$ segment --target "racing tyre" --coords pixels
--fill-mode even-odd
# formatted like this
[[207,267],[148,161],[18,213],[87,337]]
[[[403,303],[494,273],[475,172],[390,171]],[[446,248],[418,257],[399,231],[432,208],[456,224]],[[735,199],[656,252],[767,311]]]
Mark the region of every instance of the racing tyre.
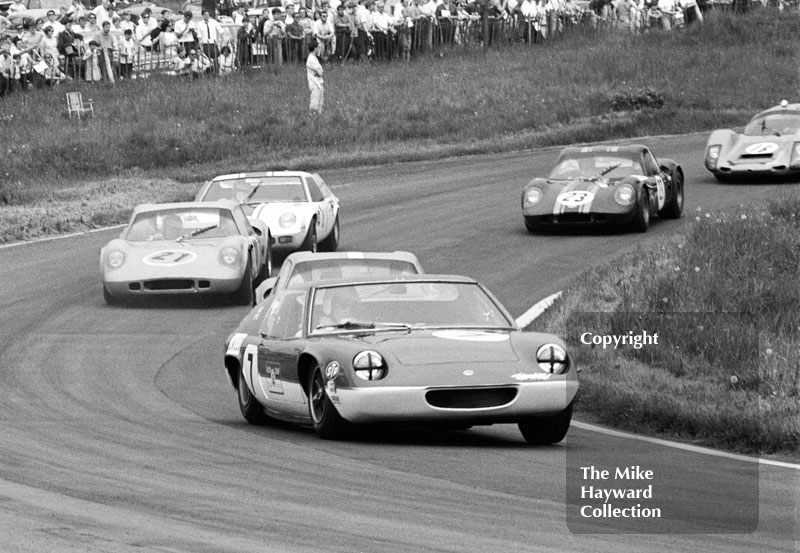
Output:
[[525,440],[530,444],[535,445],[541,445],[554,444],[563,440],[566,435],[570,425],[573,409],[573,403],[570,403],[564,410],[552,416],[538,417],[530,417],[519,422],[518,427]]
[[682,215],[684,200],[684,187],[683,176],[680,171],[675,170],[672,176],[672,180],[673,186],[672,195],[669,202],[662,210],[659,214],[662,218],[676,219],[681,217]]
[[535,233],[541,230],[541,225],[535,221],[533,217],[524,217],[525,225],[527,230],[531,233]]
[[267,246],[266,260],[260,271],[257,281],[259,284],[266,279],[271,277],[273,268],[273,254],[271,242],[269,242]]
[[243,372],[239,370],[238,388],[237,393],[240,410],[244,418],[252,425],[263,425],[270,421],[263,408],[263,407],[251,393],[245,380]]
[[310,227],[307,236],[300,250],[303,251],[308,251],[314,253],[318,252],[318,246],[316,230],[316,220],[311,220]]
[[240,287],[234,294],[234,300],[237,304],[250,306],[254,305],[255,296],[253,286],[251,275],[251,261],[249,257],[247,263]]
[[337,216],[332,229],[328,237],[323,241],[319,244],[320,250],[326,251],[333,252],[337,250],[339,244],[340,236],[339,219],[337,214]]
[[636,232],[647,232],[649,225],[650,217],[649,194],[643,188],[641,200],[637,204],[637,211],[632,223],[632,229]]
[[103,294],[106,304],[111,305],[121,305],[125,303],[123,299],[113,296],[107,289],[104,284],[103,289]]
[[338,439],[344,437],[350,425],[341,417],[325,391],[326,382],[321,367],[317,364],[312,372],[309,388],[309,410],[314,429],[318,436],[324,439]]

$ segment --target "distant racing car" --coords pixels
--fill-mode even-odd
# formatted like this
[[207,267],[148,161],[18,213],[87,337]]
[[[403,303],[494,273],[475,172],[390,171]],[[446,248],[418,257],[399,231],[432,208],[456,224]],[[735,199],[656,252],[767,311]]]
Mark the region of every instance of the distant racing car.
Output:
[[671,159],[657,159],[646,145],[635,145],[569,147],[564,149],[547,178],[535,178],[526,185],[522,193],[521,204],[525,226],[532,233],[548,226],[584,224],[607,224],[630,227],[633,231],[644,232],[648,229],[651,217],[656,214],[663,218],[678,218],[682,215],[684,200],[684,174],[681,166]]
[[262,279],[271,276],[272,254],[268,227],[257,221],[250,223],[238,204],[226,200],[206,203],[190,202],[140,205],[135,208],[129,223],[118,238],[112,240],[101,250],[100,259],[104,297],[107,303],[120,303],[123,299],[167,294],[230,294],[237,303],[252,305],[254,300],[254,286]]
[[578,382],[577,370],[561,338],[548,334],[521,331],[501,304],[481,285],[468,277],[440,275],[411,275],[399,277],[340,280],[281,289],[251,311],[225,342],[224,366],[226,375],[237,392],[241,415],[252,424],[265,424],[274,419],[310,425],[321,438],[339,438],[347,435],[353,425],[376,423],[451,424],[459,427],[516,422],[524,438],[533,445],[561,442],[569,429]]
[[705,158],[705,166],[719,180],[725,182],[743,178],[791,177],[800,175],[800,104],[790,104],[785,100],[778,105],[756,114],[744,128],[741,133],[728,129],[713,131],[708,139]]
[[309,282],[319,283],[323,281],[370,276],[391,276],[409,274],[422,274],[423,270],[416,256],[410,252],[397,251],[393,252],[337,252],[325,253],[295,252],[286,257],[277,276],[266,279],[256,289],[256,302],[260,303],[270,294],[285,288],[295,288]]
[[271,172],[252,172],[217,176],[202,187],[196,197],[196,201],[208,201],[224,198],[234,200],[242,204],[248,215],[263,221],[269,226],[276,250],[285,253],[299,250],[316,251],[335,251],[340,243],[339,200],[319,175],[300,171],[275,171]]

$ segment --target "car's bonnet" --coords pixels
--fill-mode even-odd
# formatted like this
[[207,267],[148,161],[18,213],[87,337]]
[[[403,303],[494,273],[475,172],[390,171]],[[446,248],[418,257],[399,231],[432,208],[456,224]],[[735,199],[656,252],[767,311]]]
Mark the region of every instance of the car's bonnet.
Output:
[[378,350],[385,355],[395,357],[402,365],[416,365],[462,363],[513,362],[519,360],[511,345],[508,332],[461,329],[443,329],[422,333],[404,334],[390,337],[383,334]]

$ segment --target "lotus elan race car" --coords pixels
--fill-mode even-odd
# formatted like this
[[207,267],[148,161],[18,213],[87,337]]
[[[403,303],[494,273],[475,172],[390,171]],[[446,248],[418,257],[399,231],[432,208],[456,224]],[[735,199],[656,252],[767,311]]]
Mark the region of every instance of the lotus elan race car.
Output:
[[741,134],[729,129],[713,131],[708,139],[705,158],[705,166],[721,182],[733,181],[737,178],[757,177],[786,177],[800,175],[800,104],[789,104],[785,99],[781,104],[756,114],[745,127]]
[[395,276],[409,274],[420,274],[424,272],[416,256],[410,252],[396,251],[394,252],[335,252],[325,253],[295,252],[286,257],[277,276],[266,279],[256,288],[256,303],[259,303],[276,290],[297,287],[309,282],[319,282],[344,278],[358,278],[368,276]]
[[276,250],[286,253],[298,250],[317,251],[336,251],[340,240],[339,217],[339,201],[319,175],[298,171],[276,171],[272,172],[244,173],[218,176],[203,186],[196,196],[196,201],[208,201],[224,198],[234,200],[242,204],[248,215],[263,221],[269,226]]
[[237,392],[240,409],[247,422],[258,425],[278,419],[312,426],[319,436],[330,440],[348,435],[354,425],[374,423],[448,424],[462,426],[516,423],[529,444],[547,444],[561,442],[568,430],[578,383],[577,370],[567,353],[564,342],[554,335],[521,331],[506,310],[482,285],[467,277],[440,275],[417,275],[392,278],[345,279],[279,290],[250,312],[225,342],[224,371]]
[[272,254],[269,229],[259,221],[249,222],[239,205],[234,202],[225,200],[205,203],[190,202],[140,205],[135,208],[129,223],[118,238],[110,241],[101,251],[100,258],[104,296],[107,303],[117,303],[126,298],[142,297],[163,294],[231,294],[237,303],[252,305],[254,298],[254,286],[264,278],[271,276]]
[[682,215],[684,199],[684,176],[681,166],[671,159],[656,159],[648,147],[643,145],[631,145],[571,147],[562,150],[555,166],[547,178],[535,178],[525,186],[521,197],[522,211],[526,228],[532,233],[546,226],[573,224],[598,223],[627,226],[638,232],[644,232],[648,229],[651,216],[657,214],[663,218],[678,218]]

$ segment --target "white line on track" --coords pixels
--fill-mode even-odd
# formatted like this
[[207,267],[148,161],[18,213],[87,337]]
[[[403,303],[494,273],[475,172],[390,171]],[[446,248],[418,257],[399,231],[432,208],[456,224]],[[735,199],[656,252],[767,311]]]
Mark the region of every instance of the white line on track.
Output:
[[[573,420],[571,425],[584,430],[621,438],[645,442],[711,456],[733,459],[735,460],[785,468],[796,470],[800,470],[800,464],[771,460],[714,450],[707,448],[660,439],[627,433]],[[517,325],[522,329],[529,325],[558,299],[563,292],[560,291],[541,300],[535,304],[516,320]]]
[[0,249],[6,249],[34,243],[46,242],[63,239],[110,230],[122,228],[128,225],[126,224],[112,226],[74,233],[43,238],[26,241],[11,243],[13,244],[0,245]]

